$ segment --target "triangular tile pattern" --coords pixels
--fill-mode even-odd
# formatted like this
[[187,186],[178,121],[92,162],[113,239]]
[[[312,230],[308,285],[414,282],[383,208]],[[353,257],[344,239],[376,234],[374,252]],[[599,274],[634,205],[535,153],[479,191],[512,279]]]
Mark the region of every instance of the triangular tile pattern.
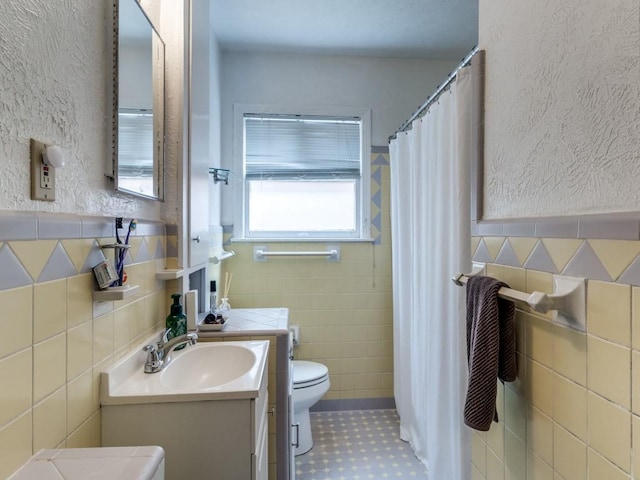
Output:
[[388,154],[377,154],[375,158],[372,162],[372,165],[376,165],[387,166],[389,165]]
[[18,259],[8,245],[5,243],[0,248],[0,272],[3,272],[0,276],[0,290],[4,290],[14,288],[30,285],[34,282]]
[[562,272],[565,275],[587,278],[591,280],[599,280],[609,282],[613,280],[596,254],[588,242],[584,242]]
[[94,267],[106,259],[103,250],[99,246],[97,241],[94,241],[91,249],[79,273],[86,273],[92,271],[93,267]]
[[552,273],[559,273],[559,272],[556,266],[542,242],[538,242],[529,256],[524,265],[525,268]]
[[495,263],[502,265],[517,267],[521,267],[521,264],[512,246],[508,239],[504,243],[502,248],[496,258]]
[[539,239],[528,237],[510,237],[509,241],[518,259],[521,267],[525,263],[527,259],[536,245]]
[[566,266],[570,260],[576,253],[584,240],[576,239],[548,238],[543,238],[541,240],[554,263],[558,271],[562,271]]
[[637,257],[629,266],[619,277],[617,280],[618,283],[627,284],[635,286],[640,286],[640,257]]
[[136,263],[144,262],[149,261],[152,259],[148,249],[147,247],[147,243],[148,242],[144,241],[140,244],[136,257]]
[[373,182],[374,182],[379,186],[381,186],[382,182],[382,171],[380,167],[376,166],[372,171],[371,177]]
[[61,279],[76,275],[78,273],[76,268],[64,249],[61,243],[58,243],[54,249],[48,261],[37,280],[38,283]]
[[371,200],[373,204],[374,205],[378,208],[381,209],[381,190],[378,190],[377,192],[373,194]]
[[486,247],[489,254],[493,261],[497,256],[503,245],[505,241],[505,237],[493,237],[489,236],[483,238]]
[[164,259],[165,257],[164,249],[163,244],[162,237],[156,244],[156,246],[153,258],[156,259]]
[[607,271],[613,279],[617,279],[622,273],[634,260],[640,253],[640,242],[636,241],[620,240],[587,240]]
[[38,278],[51,255],[58,242],[57,240],[39,240],[35,241],[11,241],[9,244],[12,250],[27,271],[34,280]]
[[94,247],[95,241],[92,239],[69,239],[67,240],[61,240],[62,244],[69,257],[78,271],[81,271],[86,262],[88,256]]
[[490,254],[484,242],[483,238],[479,243],[474,255],[472,259],[476,262],[487,263],[492,263],[494,260]]

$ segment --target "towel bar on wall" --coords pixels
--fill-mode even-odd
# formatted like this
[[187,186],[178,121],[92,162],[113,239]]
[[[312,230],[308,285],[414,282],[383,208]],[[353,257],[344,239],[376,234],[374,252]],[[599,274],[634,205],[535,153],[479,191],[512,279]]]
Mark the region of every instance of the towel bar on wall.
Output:
[[[553,275],[554,292],[550,294],[537,291],[530,293],[523,292],[509,288],[503,287],[498,291],[498,296],[504,299],[523,302],[527,304],[534,310],[541,313],[546,313],[554,310],[553,318],[554,322],[585,332],[586,328],[586,280],[582,278],[557,275]],[[456,285],[461,286],[465,285],[470,277],[484,272],[485,264],[475,264],[472,272],[468,274],[458,273],[452,279]]]
[[254,261],[267,261],[267,257],[273,257],[277,256],[284,257],[326,257],[327,261],[332,262],[340,262],[340,246],[328,246],[326,251],[268,251],[267,246],[254,246],[253,252],[254,254]]

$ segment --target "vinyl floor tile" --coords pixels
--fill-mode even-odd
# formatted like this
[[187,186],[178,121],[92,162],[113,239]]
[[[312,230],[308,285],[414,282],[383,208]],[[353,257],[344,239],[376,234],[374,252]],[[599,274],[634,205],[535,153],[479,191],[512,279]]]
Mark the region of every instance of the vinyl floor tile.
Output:
[[336,411],[311,413],[311,420],[314,442],[313,448],[305,454],[296,457],[296,480],[337,480],[402,479],[428,479],[425,467],[415,456],[409,444],[399,438],[399,418],[395,410],[363,410],[361,411]]

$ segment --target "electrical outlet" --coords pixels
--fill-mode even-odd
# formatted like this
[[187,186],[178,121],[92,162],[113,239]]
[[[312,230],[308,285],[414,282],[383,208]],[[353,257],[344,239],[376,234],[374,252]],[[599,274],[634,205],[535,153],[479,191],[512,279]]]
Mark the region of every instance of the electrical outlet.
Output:
[[31,138],[30,143],[31,171],[31,200],[55,201],[55,168],[44,163],[42,155],[47,145]]

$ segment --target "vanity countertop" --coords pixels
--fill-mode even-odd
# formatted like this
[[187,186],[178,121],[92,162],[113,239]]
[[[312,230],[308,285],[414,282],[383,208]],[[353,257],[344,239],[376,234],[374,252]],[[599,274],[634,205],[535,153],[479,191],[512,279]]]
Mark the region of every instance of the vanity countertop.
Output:
[[39,451],[19,470],[9,480],[76,480],[85,479],[89,477],[96,480],[110,480],[118,478],[125,478],[135,480],[152,480],[156,478],[163,478],[163,473],[158,473],[164,459],[164,450],[158,446],[137,447],[74,448],[64,449],[47,449]]
[[[232,309],[226,312],[226,320],[224,328],[219,331],[210,331],[198,330],[198,336],[204,338],[213,338],[231,336],[286,335],[289,333],[288,328],[288,308],[250,308],[246,309]],[[205,315],[201,315],[200,322],[204,318]]]

